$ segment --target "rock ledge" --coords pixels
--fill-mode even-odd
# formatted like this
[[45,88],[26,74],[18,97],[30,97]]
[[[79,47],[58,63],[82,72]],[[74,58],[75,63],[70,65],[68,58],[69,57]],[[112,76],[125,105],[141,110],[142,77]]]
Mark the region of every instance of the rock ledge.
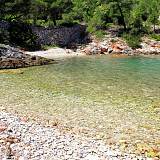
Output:
[[13,47],[11,47],[8,45],[0,44],[0,69],[4,69],[17,68],[33,66],[37,65],[41,65],[48,64],[52,62],[54,61],[52,60],[48,60],[48,59],[36,56],[31,56],[24,53],[18,49]]

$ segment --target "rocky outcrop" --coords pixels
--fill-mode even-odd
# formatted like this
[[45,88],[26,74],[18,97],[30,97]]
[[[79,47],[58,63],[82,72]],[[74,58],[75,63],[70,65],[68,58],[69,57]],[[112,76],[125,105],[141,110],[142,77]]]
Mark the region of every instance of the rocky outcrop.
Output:
[[129,47],[125,41],[118,37],[112,37],[109,35],[107,35],[102,41],[98,41],[94,39],[93,40],[93,41],[83,48],[81,48],[81,51],[88,55],[99,54],[124,54],[129,55],[146,54],[153,54],[157,55],[160,54],[160,42],[158,41],[153,40],[146,38],[146,37],[142,39],[142,43],[140,44],[141,48],[135,49],[131,49],[133,48]]
[[7,45],[0,44],[0,69],[1,69],[18,68],[31,66],[38,65],[48,64],[52,62],[54,60],[50,60],[36,56],[31,56],[23,53],[23,52],[16,48],[11,47]]

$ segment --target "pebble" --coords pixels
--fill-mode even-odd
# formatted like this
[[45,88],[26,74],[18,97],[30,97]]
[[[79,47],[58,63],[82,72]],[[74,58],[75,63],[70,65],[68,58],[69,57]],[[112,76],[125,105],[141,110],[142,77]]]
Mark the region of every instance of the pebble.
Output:
[[[139,159],[144,160],[148,160],[142,157],[138,157],[134,154],[123,154],[118,150],[111,150],[109,146],[105,145],[102,141],[95,140],[84,137],[78,137],[71,133],[61,133],[59,129],[55,127],[53,128],[49,127],[45,127],[38,124],[25,121],[25,124],[22,119],[2,111],[0,114],[0,122],[1,126],[7,126],[12,132],[6,129],[2,129],[0,133],[0,159],[4,159],[7,160],[8,156],[12,160],[16,159],[21,160],[51,160],[49,159],[56,160],[113,160],[137,160]],[[6,146],[9,141],[10,144]]]
[[90,154],[86,156],[85,159],[86,160],[99,160],[99,157],[96,155],[90,155]]
[[1,132],[7,129],[7,125],[4,123],[0,121],[0,132]]

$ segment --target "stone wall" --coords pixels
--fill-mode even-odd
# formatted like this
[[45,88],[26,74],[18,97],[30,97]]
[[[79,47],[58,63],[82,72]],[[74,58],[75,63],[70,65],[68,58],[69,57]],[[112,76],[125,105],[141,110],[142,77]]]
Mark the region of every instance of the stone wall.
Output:
[[50,28],[36,27],[32,27],[32,29],[33,33],[37,36],[37,40],[38,44],[46,45],[50,45],[54,44],[62,46],[66,46],[72,43],[83,43],[85,40],[86,30],[86,26],[76,25],[72,27],[68,27]]
[[[36,40],[37,44],[42,45],[54,45],[67,46],[73,43],[84,43],[86,40],[87,35],[86,31],[86,27],[82,25],[75,25],[72,27],[55,27],[49,28],[34,26],[29,26],[31,29],[34,35],[36,35],[37,39]],[[2,21],[0,21],[0,28],[3,29],[7,30],[13,25],[8,22]]]
[[6,29],[6,30],[10,27],[10,23],[5,21],[0,21],[0,28],[2,29]]

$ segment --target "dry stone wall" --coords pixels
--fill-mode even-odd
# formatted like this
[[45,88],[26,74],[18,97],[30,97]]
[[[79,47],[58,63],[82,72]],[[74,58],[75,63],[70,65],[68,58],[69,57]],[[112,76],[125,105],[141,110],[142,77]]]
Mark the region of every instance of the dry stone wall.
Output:
[[[36,35],[37,38],[36,39],[37,44],[42,45],[54,45],[67,46],[73,43],[84,43],[86,39],[87,35],[86,31],[86,27],[82,25],[75,25],[72,27],[55,27],[49,28],[33,26],[27,26],[31,28],[33,34]],[[8,30],[12,25],[11,23],[4,21],[0,21],[0,29]]]
[[9,29],[10,25],[10,23],[5,21],[0,21],[0,29],[7,29],[5,30]]
[[32,29],[33,33],[37,36],[37,40],[38,44],[47,45],[51,45],[53,44],[62,46],[66,46],[72,43],[83,43],[85,35],[86,30],[85,26],[76,25],[72,27],[68,27],[52,28],[34,27],[32,27]]

